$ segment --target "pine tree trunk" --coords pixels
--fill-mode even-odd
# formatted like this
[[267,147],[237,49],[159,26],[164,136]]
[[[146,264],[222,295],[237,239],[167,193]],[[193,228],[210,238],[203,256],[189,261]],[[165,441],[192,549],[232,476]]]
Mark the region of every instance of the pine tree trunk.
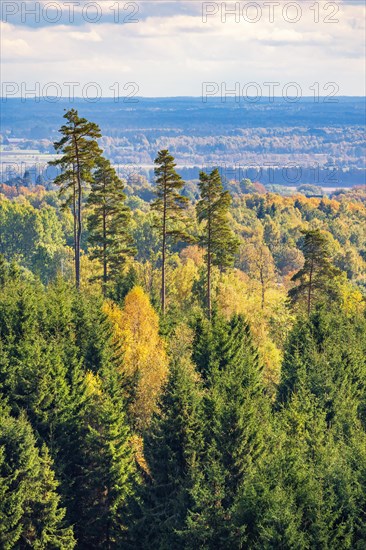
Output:
[[[74,259],[75,271],[76,273],[76,268],[77,246],[77,208],[76,193],[76,189],[77,185],[74,176],[73,181],[73,234],[74,240],[73,244],[74,252]],[[74,172],[75,174],[75,167],[73,167]]]
[[212,316],[211,307],[211,256],[210,249],[208,249],[207,262],[207,309],[208,317],[211,321],[211,314]]
[[162,268],[161,291],[161,300],[162,312],[165,316],[165,309],[166,287],[165,274],[166,252],[166,208],[167,210],[166,203],[166,191],[164,194],[163,223],[162,248]]
[[[103,209],[103,286],[102,291],[104,296],[106,296],[107,284],[107,253],[106,232],[107,234],[106,227],[106,208],[104,204]],[[106,187],[105,180],[103,181],[104,191],[104,197],[106,193],[105,188],[106,190]]]
[[211,320],[212,313],[211,302],[211,213],[209,213],[208,226],[208,238],[207,261],[207,309],[208,319]]
[[312,259],[311,266],[309,276],[308,296],[307,303],[307,310],[308,316],[310,316],[311,308],[311,296],[312,286],[313,268],[313,261]]
[[81,234],[82,229],[81,224],[81,199],[80,195],[81,193],[78,185],[78,199],[77,222],[77,234],[76,249],[75,266],[75,270],[76,288],[79,289],[80,287],[80,256]]
[[80,166],[78,145],[76,139],[74,139],[76,156],[77,166],[77,170],[76,174],[77,178],[77,227],[75,249],[75,272],[76,288],[79,289],[80,287],[80,248],[81,242],[82,224],[81,220],[82,200],[82,186],[81,181]]
[[106,296],[107,278],[107,254],[106,233],[106,215],[104,211],[103,216],[103,295]]

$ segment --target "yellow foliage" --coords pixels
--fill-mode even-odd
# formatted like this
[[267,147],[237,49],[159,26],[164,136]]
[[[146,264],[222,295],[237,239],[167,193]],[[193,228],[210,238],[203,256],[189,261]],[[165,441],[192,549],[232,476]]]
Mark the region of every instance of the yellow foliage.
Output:
[[174,294],[179,303],[188,302],[192,295],[192,288],[194,283],[199,277],[199,271],[193,259],[188,258],[184,264],[180,264],[174,269],[170,277],[170,289],[169,294]]
[[[247,275],[237,270],[222,275],[217,288],[217,302],[220,311],[228,318],[235,314],[243,314],[250,324],[255,344],[257,345],[264,367],[264,378],[269,388],[273,389],[278,382],[282,357],[282,353],[276,342],[284,339],[291,326],[291,316],[286,307],[285,301],[286,293],[284,289],[269,288],[265,308],[261,308],[261,289],[259,283],[250,279]],[[275,334],[271,334],[270,322],[273,316],[275,320]],[[280,337],[283,332],[285,337]]]
[[144,290],[151,295],[158,295],[160,291],[161,279],[161,275],[160,270],[156,269],[151,261],[146,261],[142,263],[136,262],[133,264],[137,274],[137,278],[140,284],[142,285]]
[[359,289],[352,285],[348,281],[344,281],[340,286],[340,290],[342,302],[342,309],[347,316],[351,318],[357,315],[361,315],[365,312],[366,308],[366,301],[364,297]]
[[100,283],[97,279],[101,274],[102,272],[100,264],[96,260],[91,260],[89,256],[85,254],[81,254],[80,263],[81,279],[81,283],[84,288],[87,286],[97,292],[100,288]]
[[113,343],[118,347],[121,345],[123,337],[122,328],[122,311],[114,302],[110,301],[105,301],[103,305],[103,311],[107,316],[109,320],[113,326]]
[[151,475],[148,464],[145,458],[144,453],[144,448],[143,439],[140,435],[136,434],[132,434],[130,439],[133,452],[136,461],[139,467],[144,473],[144,474],[149,476]]
[[91,371],[87,371],[85,375],[85,380],[86,396],[89,397],[94,396],[98,396],[102,395],[102,391],[100,381],[98,375],[94,375]]
[[147,426],[168,373],[168,360],[165,343],[159,335],[159,320],[157,314],[151,305],[148,297],[141,287],[134,287],[126,296],[124,308],[121,310],[114,304],[107,302],[104,307],[105,312],[113,323],[115,343],[121,347],[123,359],[120,368],[133,387],[130,411],[138,430]]
[[275,343],[268,338],[258,345],[258,350],[264,366],[263,373],[264,381],[271,394],[275,394],[276,388],[279,382],[280,378],[280,374],[283,357],[282,351],[274,344]]

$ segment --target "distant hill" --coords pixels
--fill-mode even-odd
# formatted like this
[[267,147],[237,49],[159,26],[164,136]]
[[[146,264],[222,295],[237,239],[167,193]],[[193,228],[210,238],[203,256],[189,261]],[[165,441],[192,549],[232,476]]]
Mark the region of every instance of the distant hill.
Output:
[[1,104],[2,118],[2,133],[11,130],[15,134],[21,133],[23,137],[49,137],[53,136],[65,108],[75,107],[86,117],[92,119],[100,125],[104,133],[111,130],[120,131],[124,129],[168,129],[174,132],[188,131],[194,135],[210,134],[216,135],[219,127],[221,133],[226,135],[244,128],[304,126],[310,128],[312,133],[318,132],[322,127],[335,126],[365,125],[365,99],[357,97],[339,97],[337,102],[324,102],[324,98],[319,98],[319,102],[315,102],[313,98],[304,98],[297,102],[292,103],[281,98],[275,98],[272,104],[268,98],[262,98],[257,103],[237,102],[229,96],[224,103],[218,98],[208,98],[205,104],[201,98],[180,97],[176,98],[135,98],[135,102],[124,101],[122,97],[116,100],[105,98],[93,103],[78,98],[71,102],[66,98],[53,102],[30,98],[25,101],[15,98],[3,99]]

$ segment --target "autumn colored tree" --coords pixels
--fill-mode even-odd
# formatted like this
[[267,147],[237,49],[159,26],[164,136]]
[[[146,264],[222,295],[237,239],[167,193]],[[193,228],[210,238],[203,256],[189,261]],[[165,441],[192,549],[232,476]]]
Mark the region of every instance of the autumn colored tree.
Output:
[[188,238],[184,224],[185,218],[184,213],[188,204],[188,198],[179,193],[183,187],[184,182],[175,169],[174,157],[170,155],[168,150],[161,150],[155,160],[156,192],[156,199],[152,202],[151,207],[158,215],[157,225],[161,233],[161,252],[162,256],[161,263],[161,306],[163,314],[165,314],[166,304],[166,260],[168,239],[170,238],[176,241]]
[[275,267],[272,254],[267,246],[262,242],[253,240],[246,249],[248,266],[250,275],[254,276],[255,279],[259,281],[261,290],[261,308],[264,309],[266,292],[272,283],[273,285],[275,281]]
[[61,173],[55,177],[54,183],[60,187],[60,196],[65,197],[64,207],[71,206],[73,216],[75,277],[76,287],[80,288],[80,265],[82,222],[83,196],[86,186],[92,181],[92,171],[98,158],[102,152],[96,140],[101,137],[100,129],[96,124],[78,116],[78,110],[72,109],[65,113],[64,117],[67,122],[59,130],[63,137],[59,141],[54,143],[55,150],[62,153],[62,157],[50,162],[50,165],[61,167]]
[[110,303],[106,303],[104,310],[114,325],[114,341],[120,345],[119,360],[128,394],[129,410],[133,425],[140,430],[144,429],[148,425],[162,386],[166,380],[168,372],[168,361],[165,344],[159,334],[159,318],[151,305],[148,297],[141,287],[135,287],[126,296],[124,306],[122,310]]
[[[160,194],[150,209],[151,190],[145,181],[130,178],[125,203],[121,183],[108,161],[87,155],[87,144],[98,139],[77,134],[81,127],[69,115],[62,148],[70,153],[61,187],[72,209],[63,210],[58,191],[23,186],[16,178],[0,189],[0,547],[6,550],[132,549],[183,550],[298,550],[366,550],[366,328],[364,224],[366,219],[365,192],[361,189],[334,193],[333,199],[300,196],[284,196],[248,186],[245,194],[233,183],[234,202],[222,187],[217,170],[202,175],[193,234],[202,236],[194,247],[172,242],[186,234],[193,205],[186,209],[173,159],[167,151],[160,152],[157,166]],[[98,252],[97,262],[81,254],[82,289],[72,284],[72,250],[68,246],[78,228],[78,193],[74,133],[86,147],[80,165],[83,203],[90,183],[90,253]],[[160,318],[152,306],[158,303],[165,200],[165,276],[169,270],[165,316]],[[131,228],[137,250],[134,261],[118,276],[125,261],[125,237]],[[192,180],[183,194],[197,201],[197,184]],[[233,270],[236,243],[234,229],[242,244]],[[92,275],[108,286],[107,300]],[[207,295],[207,277],[210,266],[211,297]],[[288,286],[295,306],[288,307]],[[213,311],[208,317],[204,303]],[[131,207],[131,225],[126,205]]]
[[220,175],[216,168],[209,175],[204,172],[200,172],[200,181],[199,185],[200,193],[200,199],[197,204],[196,208],[198,220],[202,225],[202,231],[200,239],[200,243],[206,250],[207,276],[207,307],[208,317],[211,318],[211,271],[213,265],[218,265],[221,269],[232,266],[234,261],[234,256],[238,249],[238,241],[230,227],[229,210],[231,202],[231,198],[228,191],[224,191]]

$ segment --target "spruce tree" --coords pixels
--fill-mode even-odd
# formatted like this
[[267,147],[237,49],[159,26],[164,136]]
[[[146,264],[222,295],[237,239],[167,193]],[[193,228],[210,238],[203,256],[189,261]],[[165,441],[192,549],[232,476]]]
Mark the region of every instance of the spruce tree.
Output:
[[45,445],[40,451],[36,445],[36,441],[30,425],[23,413],[17,419],[10,416],[7,410],[1,406],[0,424],[0,546],[6,550],[14,548],[24,549],[33,548],[44,550],[51,548],[66,550],[74,548],[75,544],[72,528],[64,526],[65,510],[59,506],[60,502],[60,497],[57,493],[58,484],[55,479],[51,461]]
[[[294,327],[287,344],[278,395],[277,408],[276,442],[270,460],[242,497],[242,510],[252,509],[252,515],[248,516],[244,513],[241,520],[245,522],[249,516],[255,531],[260,525],[260,532],[252,535],[260,548],[271,548],[282,544],[289,545],[289,540],[298,540],[298,548],[362,548],[365,523],[360,510],[364,509],[364,484],[366,441],[364,422],[364,398],[366,386],[365,339],[365,320],[362,316],[349,319],[345,313],[336,308],[330,311],[318,307],[306,322],[300,318]],[[283,509],[283,521],[279,521],[278,511]]]
[[265,457],[265,462],[245,481],[237,503],[234,524],[246,526],[247,541],[249,548],[312,548],[327,549],[336,548],[349,549],[358,548],[360,541],[358,527],[362,520],[360,513],[364,504],[362,489],[363,466],[355,463],[355,455],[363,462],[365,449],[365,433],[358,430],[359,448],[350,450],[350,434],[345,438],[341,437],[327,421],[327,415],[320,401],[301,384],[286,405],[277,415],[276,429],[271,446],[271,454]]
[[102,372],[104,368],[113,362],[114,349],[112,343],[112,326],[103,310],[103,300],[101,295],[97,294],[78,293],[74,298],[72,310],[73,335],[77,350],[77,356],[85,371],[89,370],[95,374]]
[[[229,322],[215,315],[212,322],[211,333],[209,340],[209,354],[205,352],[207,364],[205,368],[207,392],[204,398],[205,440],[204,454],[205,460],[198,470],[191,493],[194,503],[188,517],[186,535],[188,548],[198,547],[223,549],[228,547],[239,548],[245,541],[243,530],[234,528],[232,516],[239,488],[265,452],[270,423],[268,402],[264,392],[258,355],[253,345],[248,325],[241,316],[234,316]],[[207,333],[203,336],[207,341]]]
[[42,286],[22,281],[9,281],[0,297],[0,339],[5,357],[0,362],[0,383],[9,400],[13,412],[18,413],[21,409],[25,409],[36,432],[47,444],[52,452],[56,452],[58,434],[64,418],[68,415],[68,409],[70,405],[68,373],[71,368],[71,356],[64,353],[65,343],[59,335],[49,331],[46,304],[46,294]]
[[74,420],[70,418],[68,438],[64,454],[69,458],[64,474],[69,483],[67,505],[69,517],[74,525],[79,548],[104,548],[109,549],[122,547],[126,535],[127,509],[127,501],[131,495],[135,470],[129,429],[126,422],[121,397],[113,399],[106,390],[102,379],[89,372],[85,377],[84,386],[81,390],[85,396]]
[[[200,380],[190,361],[190,349],[178,342],[170,367],[170,375],[164,392],[161,398],[158,410],[153,417],[151,424],[144,437],[144,455],[147,461],[146,484],[137,492],[134,510],[134,523],[131,530],[132,537],[131,544],[135,548],[183,549],[185,524],[188,511],[193,503],[190,493],[194,483],[195,473],[203,448],[203,427],[201,414],[202,392]],[[179,326],[174,335],[175,345],[178,338]]]
[[170,155],[168,150],[160,150],[155,161],[156,190],[155,193],[157,198],[152,202],[151,207],[158,215],[157,225],[161,233],[161,303],[162,313],[165,314],[166,304],[166,269],[167,247],[169,238],[175,241],[183,240],[187,238],[187,234],[184,226],[185,218],[185,213],[188,203],[188,198],[179,193],[183,187],[184,182],[175,169],[174,157]]
[[93,169],[96,161],[102,152],[98,145],[96,140],[101,137],[100,129],[96,124],[78,116],[78,110],[72,109],[65,113],[66,124],[61,127],[59,131],[63,136],[59,141],[54,143],[55,150],[62,153],[62,157],[50,162],[50,165],[61,167],[61,173],[55,178],[54,183],[60,187],[60,196],[65,198],[64,206],[71,206],[73,216],[74,234],[74,254],[76,287],[80,288],[80,262],[82,226],[83,197],[85,189],[91,182]]
[[223,269],[233,265],[235,254],[238,248],[238,241],[230,227],[229,210],[231,202],[231,197],[228,191],[224,191],[220,175],[218,170],[214,169],[209,175],[201,171],[199,184],[200,198],[196,207],[198,221],[203,224],[203,229],[200,240],[201,245],[206,249],[207,277],[207,307],[208,317],[211,318],[212,307],[211,304],[211,276],[212,266],[216,265]]
[[291,399],[291,395],[303,384],[309,391],[318,398],[321,405],[326,412],[328,421],[333,423],[337,420],[343,424],[345,431],[352,411],[365,419],[364,409],[366,386],[366,341],[364,337],[366,330],[365,320],[363,316],[355,316],[351,319],[336,306],[328,311],[322,306],[305,321],[300,318],[294,327],[289,337],[285,350],[281,379],[278,391],[278,403],[286,403]]
[[101,277],[103,284],[103,292],[106,296],[108,282],[112,281],[116,282],[120,276],[127,259],[133,255],[135,251],[132,245],[132,238],[129,230],[130,216],[130,210],[125,204],[125,195],[123,191],[124,187],[115,170],[105,158],[101,157],[97,162],[97,168],[93,176],[88,202],[91,212],[88,218],[89,242],[93,249],[90,258],[100,260],[103,272]]

